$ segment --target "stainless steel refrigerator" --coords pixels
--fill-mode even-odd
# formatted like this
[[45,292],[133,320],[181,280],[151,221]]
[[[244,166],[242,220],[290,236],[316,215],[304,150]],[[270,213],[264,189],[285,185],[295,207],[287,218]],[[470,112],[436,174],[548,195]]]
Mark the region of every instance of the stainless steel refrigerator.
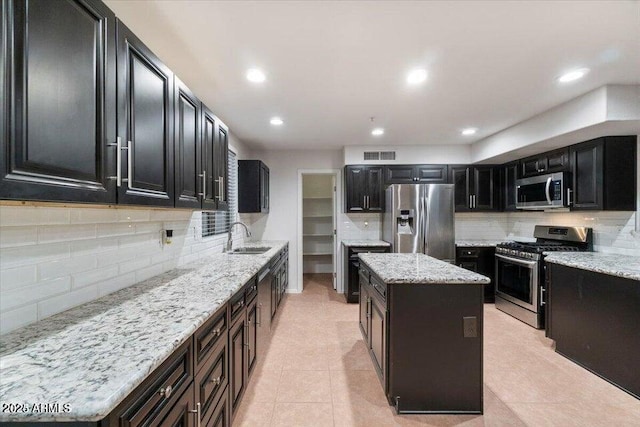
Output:
[[391,251],[398,253],[422,253],[451,263],[455,262],[454,195],[454,184],[393,184],[386,189],[385,210],[382,220],[383,239],[391,244]]

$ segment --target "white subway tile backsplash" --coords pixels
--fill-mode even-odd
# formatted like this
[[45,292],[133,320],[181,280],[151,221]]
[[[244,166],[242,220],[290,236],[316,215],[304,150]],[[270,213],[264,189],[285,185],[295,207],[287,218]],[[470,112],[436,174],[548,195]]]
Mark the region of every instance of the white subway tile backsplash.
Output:
[[2,298],[0,298],[0,312],[1,312],[32,303],[45,300],[56,295],[67,293],[71,288],[71,278],[68,276],[53,280],[41,281],[34,285],[18,288],[8,291],[2,293]]
[[75,289],[79,288],[100,282],[118,276],[119,272],[119,268],[117,264],[105,267],[99,268],[75,274],[72,274],[72,288]]
[[70,225],[38,226],[38,239],[39,243],[63,242],[86,239],[91,239],[96,237],[96,226],[92,224],[90,225]]
[[22,226],[18,226],[14,227],[3,227],[0,236],[0,248],[23,246],[35,244],[37,243],[38,235],[36,227]]
[[[5,333],[16,328],[131,285],[179,266],[222,251],[227,239],[227,234],[202,239],[201,234],[201,213],[184,210],[116,209],[112,208],[0,206],[0,317],[3,321],[0,332]],[[161,231],[166,229],[173,229],[173,239],[170,245],[163,244]],[[243,241],[242,235],[238,229],[233,235],[234,241]]]
[[24,306],[14,309],[0,312],[0,334],[6,333],[23,326],[36,322],[38,319],[38,313],[37,304],[29,304],[31,305]]
[[64,208],[48,208],[25,206],[0,206],[0,223],[2,227],[7,226],[34,225],[70,224],[70,209]]
[[89,270],[95,269],[97,265],[97,259],[96,255],[87,255],[85,256],[77,257],[43,263],[38,265],[38,276],[39,280],[47,280],[60,277],[68,276],[71,274]]
[[70,222],[73,224],[89,223],[91,224],[118,222],[118,210],[105,208],[86,208],[84,209],[72,209],[70,213]]
[[109,223],[105,224],[97,224],[97,236],[100,237],[119,236],[126,235],[130,235],[135,233],[135,225],[132,223]]
[[141,269],[150,265],[151,263],[151,257],[146,257],[140,258],[125,262],[119,264],[119,270],[120,274],[123,274]]
[[13,268],[4,270],[0,270],[0,292],[5,291],[23,286],[27,286],[35,283],[37,279],[37,267],[33,265],[23,267]]
[[70,254],[69,243],[55,243],[53,244],[42,244],[13,248],[4,248],[0,249],[0,270],[26,265],[32,265],[44,262],[58,259],[69,258]]
[[135,272],[132,272],[122,275],[97,283],[97,291],[100,297],[114,292],[132,285],[132,284],[136,283],[136,276]]
[[42,319],[95,299],[98,297],[98,291],[97,286],[89,286],[66,293],[38,302],[38,320]]

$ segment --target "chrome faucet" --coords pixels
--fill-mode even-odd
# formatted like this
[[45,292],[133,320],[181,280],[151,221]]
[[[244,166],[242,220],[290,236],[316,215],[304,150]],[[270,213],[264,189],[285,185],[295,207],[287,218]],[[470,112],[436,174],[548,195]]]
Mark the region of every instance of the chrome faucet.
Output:
[[251,233],[248,227],[243,223],[238,221],[233,223],[229,226],[228,236],[228,240],[226,246],[226,252],[230,252],[232,249],[232,243],[233,245],[232,236],[232,232],[235,225],[242,225],[245,229],[245,236],[247,237],[251,237]]

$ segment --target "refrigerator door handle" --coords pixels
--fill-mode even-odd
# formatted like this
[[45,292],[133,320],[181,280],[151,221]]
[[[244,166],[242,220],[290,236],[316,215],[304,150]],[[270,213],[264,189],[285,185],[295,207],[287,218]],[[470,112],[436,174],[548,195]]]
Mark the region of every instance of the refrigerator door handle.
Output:
[[427,197],[421,197],[420,201],[422,214],[421,235],[422,233],[421,239],[423,248],[422,253],[427,254],[428,246],[427,241],[428,243],[428,235],[429,227],[428,229],[429,217],[428,219]]

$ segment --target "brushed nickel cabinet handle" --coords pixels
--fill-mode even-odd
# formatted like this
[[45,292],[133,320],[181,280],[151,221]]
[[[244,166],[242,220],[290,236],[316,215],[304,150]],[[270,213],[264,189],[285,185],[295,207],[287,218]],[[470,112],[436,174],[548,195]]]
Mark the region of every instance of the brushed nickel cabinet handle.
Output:
[[196,409],[194,410],[189,410],[188,412],[197,416],[197,421],[196,423],[197,427],[201,427],[201,405],[199,401],[197,404],[196,402]]
[[168,398],[171,396],[173,390],[171,385],[169,385],[164,388],[160,389],[159,392],[158,392],[161,397]]

